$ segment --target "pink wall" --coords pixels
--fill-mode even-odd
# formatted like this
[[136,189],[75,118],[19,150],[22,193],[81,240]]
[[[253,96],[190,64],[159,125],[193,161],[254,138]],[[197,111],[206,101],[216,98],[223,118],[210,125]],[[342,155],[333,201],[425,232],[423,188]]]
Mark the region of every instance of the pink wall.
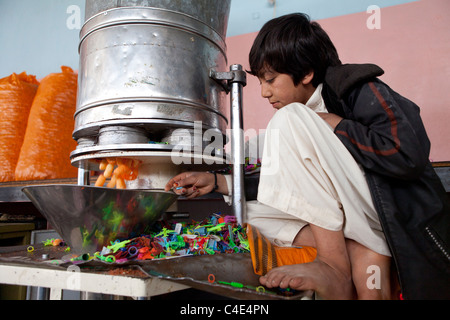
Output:
[[[450,151],[449,141],[450,133],[450,98],[448,82],[450,78],[450,30],[447,16],[450,11],[450,0],[422,0],[415,2],[381,9],[381,29],[369,30],[366,25],[366,21],[373,14],[365,12],[327,19],[318,21],[329,34],[336,46],[343,63],[374,63],[385,69],[385,74],[380,78],[390,85],[393,89],[417,103],[421,108],[421,113],[432,144],[430,159],[434,161],[450,161]],[[261,98],[258,80],[249,75],[247,85],[244,90],[244,129],[264,129],[274,112],[272,108],[265,99]],[[256,33],[227,38],[229,64],[240,63],[248,70],[248,55]]]

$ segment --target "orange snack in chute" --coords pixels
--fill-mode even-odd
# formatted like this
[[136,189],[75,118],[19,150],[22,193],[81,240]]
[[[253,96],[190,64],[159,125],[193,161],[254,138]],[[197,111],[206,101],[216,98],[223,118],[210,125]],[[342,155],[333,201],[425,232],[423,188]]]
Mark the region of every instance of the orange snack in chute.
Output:
[[119,177],[119,178],[116,179],[116,188],[119,189],[126,189],[126,185],[124,179]]
[[95,186],[100,187],[102,187],[106,181],[106,177],[103,174],[99,175],[99,176],[95,184]]
[[30,109],[37,90],[39,83],[34,75],[28,75],[24,72],[20,74],[14,74],[0,80],[0,133],[0,182],[11,181],[15,179],[14,171],[19,157],[20,151],[24,138]]
[[[107,185],[107,188],[114,188],[116,186],[117,178],[115,175],[113,175]],[[104,186],[102,185],[104,184],[100,185],[100,186]]]
[[[111,178],[106,187],[111,188],[126,189],[126,185],[125,180],[135,180],[138,175],[138,169],[140,162],[139,160],[120,158],[113,159],[111,158],[100,160],[99,165],[99,169],[104,171],[99,176],[94,186],[102,187],[105,183],[107,178]],[[114,168],[117,164],[117,166],[114,170]]]
[[63,73],[54,73],[47,76],[41,81],[30,111],[26,132],[15,172],[16,180],[29,180],[71,178],[77,176],[77,169],[70,164],[70,152],[76,149],[76,142],[71,138],[74,127],[74,115],[76,106],[77,76],[70,67],[61,67]]
[[106,166],[106,168],[103,175],[106,177],[104,178],[110,178],[112,175],[114,168],[114,164],[110,163],[109,162]]

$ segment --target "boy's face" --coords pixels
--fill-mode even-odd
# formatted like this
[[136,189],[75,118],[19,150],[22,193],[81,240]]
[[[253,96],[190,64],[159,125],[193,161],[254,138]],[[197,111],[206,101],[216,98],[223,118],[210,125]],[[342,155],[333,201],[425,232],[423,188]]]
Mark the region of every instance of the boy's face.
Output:
[[312,75],[310,80],[309,75],[295,87],[292,77],[288,74],[284,74],[269,70],[264,72],[262,76],[259,77],[261,88],[261,94],[263,98],[267,98],[273,107],[278,110],[291,103],[298,102],[305,105],[316,89],[311,85]]

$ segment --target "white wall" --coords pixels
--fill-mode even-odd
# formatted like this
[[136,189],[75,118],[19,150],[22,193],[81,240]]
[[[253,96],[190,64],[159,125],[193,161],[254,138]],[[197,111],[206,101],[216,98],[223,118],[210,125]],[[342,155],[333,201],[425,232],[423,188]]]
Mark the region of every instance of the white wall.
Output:
[[36,75],[38,80],[53,72],[60,72],[60,65],[66,65],[78,70],[78,59],[79,26],[84,20],[84,0],[0,0],[0,78],[6,77],[14,72],[18,73],[25,71],[30,74]]

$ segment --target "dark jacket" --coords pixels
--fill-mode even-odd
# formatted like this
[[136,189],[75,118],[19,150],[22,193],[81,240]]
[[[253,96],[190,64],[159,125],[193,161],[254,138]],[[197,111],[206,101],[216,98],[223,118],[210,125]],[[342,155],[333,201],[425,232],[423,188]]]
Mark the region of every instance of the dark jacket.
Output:
[[440,180],[429,162],[430,143],[419,113],[419,107],[393,90],[377,78],[383,74],[383,70],[373,64],[364,65],[344,65],[336,67],[330,67],[327,71],[322,93],[328,111],[344,118],[335,129],[335,133],[353,156],[364,168],[375,206],[396,266],[404,299],[450,299],[450,228],[450,208],[447,196]]

